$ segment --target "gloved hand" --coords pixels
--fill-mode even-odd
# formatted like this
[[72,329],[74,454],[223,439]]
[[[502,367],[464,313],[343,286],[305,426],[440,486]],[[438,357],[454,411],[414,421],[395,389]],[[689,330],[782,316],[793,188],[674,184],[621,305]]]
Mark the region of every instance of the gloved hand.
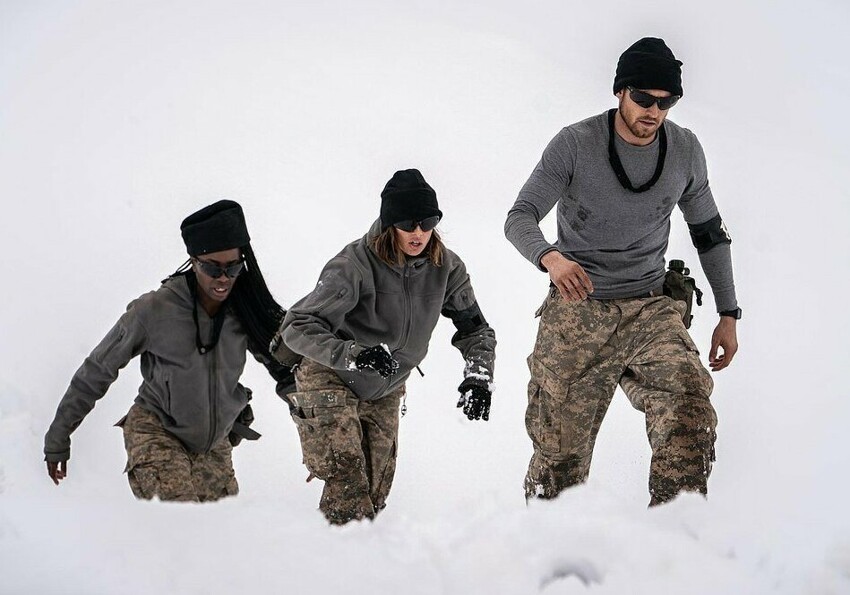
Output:
[[355,363],[357,369],[362,371],[366,369],[374,370],[384,378],[394,375],[397,371],[399,367],[399,363],[395,360],[387,349],[383,346],[378,345],[364,349],[356,358]]
[[[258,440],[261,436],[259,433],[251,429],[250,426],[255,420],[251,405],[247,404],[240,413],[236,419],[233,427],[228,435],[228,439],[231,445],[235,447],[239,445],[243,439],[252,440]],[[250,399],[250,389],[246,389],[249,391],[249,401]]]
[[467,378],[458,388],[461,394],[457,404],[457,408],[463,407],[463,412],[469,420],[474,420],[481,419],[488,422],[491,403],[491,392],[487,386],[480,380]]

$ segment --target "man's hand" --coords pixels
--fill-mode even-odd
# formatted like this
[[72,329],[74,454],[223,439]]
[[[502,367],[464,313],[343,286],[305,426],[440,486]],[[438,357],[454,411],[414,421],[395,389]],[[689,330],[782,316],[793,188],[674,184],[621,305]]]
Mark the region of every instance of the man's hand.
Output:
[[577,263],[566,258],[555,249],[543,255],[541,259],[541,265],[548,271],[550,278],[557,288],[564,299],[569,302],[577,302],[586,299],[593,290],[592,282],[583,268]]
[[47,462],[47,473],[57,487],[62,479],[63,480],[67,475],[67,461],[62,461],[60,462]]
[[[712,371],[717,372],[727,367],[731,362],[738,349],[736,326],[737,320],[729,316],[721,316],[720,320],[713,333],[709,355],[709,364]],[[722,353],[718,355],[718,348],[722,348]]]
[[469,420],[476,420],[481,419],[488,422],[491,405],[491,391],[480,384],[479,381],[467,379],[458,388],[461,394],[457,404],[458,408],[463,408],[462,410]]

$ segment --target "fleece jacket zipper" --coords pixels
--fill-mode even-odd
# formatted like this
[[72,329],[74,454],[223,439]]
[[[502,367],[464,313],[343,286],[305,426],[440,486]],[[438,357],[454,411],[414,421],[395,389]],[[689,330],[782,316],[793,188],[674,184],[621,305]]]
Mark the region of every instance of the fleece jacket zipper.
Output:
[[207,446],[205,451],[209,452],[212,448],[216,431],[217,409],[217,384],[216,380],[217,374],[217,350],[213,349],[208,352],[210,359],[209,371],[210,369],[209,388],[209,405],[210,413],[209,436]]
[[399,345],[398,350],[402,350],[406,348],[409,338],[412,314],[410,291],[409,287],[410,269],[409,265],[406,262],[402,275],[404,315],[404,331]]

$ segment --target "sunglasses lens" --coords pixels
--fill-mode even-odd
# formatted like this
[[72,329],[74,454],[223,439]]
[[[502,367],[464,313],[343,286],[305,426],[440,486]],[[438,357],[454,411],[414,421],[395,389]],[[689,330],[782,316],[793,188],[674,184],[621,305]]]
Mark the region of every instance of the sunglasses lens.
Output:
[[676,104],[680,98],[679,96],[669,96],[671,97],[666,97],[658,100],[659,109],[664,110],[668,110]]
[[233,265],[228,266],[224,271],[227,277],[234,278],[238,276],[242,271],[244,267],[244,262],[240,262]]
[[403,220],[405,221],[400,221],[393,224],[394,227],[403,231],[408,232],[412,232],[415,228],[418,222],[411,220]]
[[630,97],[634,103],[645,109],[650,109],[656,100],[656,98],[651,95],[635,89],[630,89]]
[[440,216],[433,216],[422,220],[420,223],[420,226],[423,231],[428,231],[432,230],[436,227],[440,220]]
[[225,272],[222,268],[217,265],[204,261],[198,260],[201,271],[206,275],[214,279],[219,277]]

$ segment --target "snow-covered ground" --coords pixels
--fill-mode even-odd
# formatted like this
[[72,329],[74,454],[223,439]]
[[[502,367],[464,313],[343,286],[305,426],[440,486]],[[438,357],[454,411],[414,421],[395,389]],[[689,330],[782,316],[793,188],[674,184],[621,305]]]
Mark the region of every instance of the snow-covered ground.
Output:
[[[354,2],[0,0],[0,229],[4,264],[0,314],[0,593],[428,593],[850,593],[850,515],[846,507],[850,453],[848,270],[847,102],[850,92],[845,42],[850,10],[845,2],[504,2]],[[408,414],[402,421],[398,475],[388,508],[376,522],[331,529],[315,510],[321,485],[306,482],[295,431],[262,368],[249,364],[245,382],[254,389],[260,442],[241,445],[235,455],[242,492],[238,499],[205,506],[136,502],[125,483],[123,440],[112,424],[129,408],[140,380],[133,363],[74,435],[69,478],[57,489],[45,475],[41,440],[72,373],[132,299],[153,288],[184,259],[178,224],[190,211],[224,196],[243,203],[260,262],[278,299],[287,306],[311,289],[324,262],[367,228],[378,212],[378,193],[395,169],[418,166],[438,192],[446,240],[468,263],[482,308],[498,334],[497,388],[491,422],[468,423],[454,407],[463,361],[450,345],[451,323],[439,324],[423,371],[409,380]],[[618,393],[601,431],[590,482],[552,502],[523,503],[521,483],[531,448],[523,427],[527,356],[537,328],[533,316],[548,280],[520,257],[501,235],[505,214],[548,141],[562,126],[612,107],[611,83],[619,52],[645,34],[664,37],[684,64],[685,96],[669,118],[696,131],[705,148],[715,195],[732,234],[738,292],[745,315],[739,326],[740,351],[732,367],[715,376],[719,442],[709,501],[690,495],[660,509],[646,510],[649,454],[642,419]],[[677,213],[668,256],[684,258],[703,281],[684,225]],[[692,331],[705,355],[715,318],[710,297]]]

